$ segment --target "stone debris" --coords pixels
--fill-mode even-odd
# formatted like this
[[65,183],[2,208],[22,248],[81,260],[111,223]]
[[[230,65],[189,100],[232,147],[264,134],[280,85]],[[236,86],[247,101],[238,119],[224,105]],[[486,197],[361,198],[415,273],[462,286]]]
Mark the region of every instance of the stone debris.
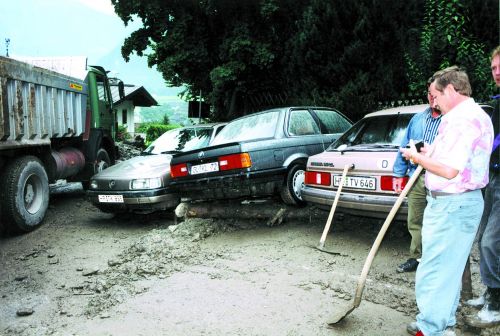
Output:
[[21,317],[24,316],[28,316],[33,314],[34,312],[35,311],[31,308],[21,308],[16,311],[16,315]]
[[99,269],[97,268],[94,268],[90,269],[86,269],[82,271],[82,275],[85,276],[89,276],[97,274],[99,271]]

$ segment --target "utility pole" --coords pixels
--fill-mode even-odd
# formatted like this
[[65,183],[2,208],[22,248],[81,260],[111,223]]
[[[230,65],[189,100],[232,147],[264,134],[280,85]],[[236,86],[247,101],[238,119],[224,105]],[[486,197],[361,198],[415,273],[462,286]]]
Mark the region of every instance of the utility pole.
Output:
[[9,57],[9,50],[10,38],[6,38],[5,40],[6,50],[6,57]]
[[[198,123],[201,123],[201,103],[202,105],[201,99],[202,91],[200,88],[199,103],[199,119]],[[500,3],[500,0],[499,1]]]

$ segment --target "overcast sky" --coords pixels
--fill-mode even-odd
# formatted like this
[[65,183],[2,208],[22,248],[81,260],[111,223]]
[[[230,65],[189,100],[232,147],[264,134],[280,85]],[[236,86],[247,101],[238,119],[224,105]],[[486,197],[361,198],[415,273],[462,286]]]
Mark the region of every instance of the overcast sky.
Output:
[[1,0],[0,9],[0,55],[6,55],[6,39],[10,39],[9,48],[9,56],[86,56],[89,64],[98,64],[118,72],[118,76],[128,83],[145,86],[147,90],[154,94],[165,95],[163,81],[156,70],[148,68],[145,59],[134,56],[134,62],[125,63],[118,52],[126,37],[140,26],[140,22],[133,22],[131,26],[125,27],[120,18],[115,14],[110,0]]

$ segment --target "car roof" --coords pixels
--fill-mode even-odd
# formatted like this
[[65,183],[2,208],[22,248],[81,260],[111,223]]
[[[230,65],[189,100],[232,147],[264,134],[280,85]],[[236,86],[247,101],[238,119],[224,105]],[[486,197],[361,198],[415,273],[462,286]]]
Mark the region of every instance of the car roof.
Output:
[[368,117],[384,115],[403,114],[412,114],[420,112],[422,112],[429,107],[429,104],[418,104],[420,105],[402,106],[390,108],[385,109],[374,112],[369,113],[365,115],[365,118]]

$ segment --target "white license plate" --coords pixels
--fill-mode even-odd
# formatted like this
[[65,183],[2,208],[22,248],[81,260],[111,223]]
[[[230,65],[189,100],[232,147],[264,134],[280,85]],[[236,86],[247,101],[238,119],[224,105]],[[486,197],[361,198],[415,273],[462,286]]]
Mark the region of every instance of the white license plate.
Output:
[[[362,189],[371,190],[375,190],[376,188],[376,178],[372,177],[364,177],[350,176],[346,176],[343,187]],[[342,176],[340,175],[334,175],[333,178],[333,185],[338,187],[340,183]]]
[[98,195],[98,198],[99,202],[104,203],[124,203],[123,195]]
[[201,174],[203,173],[219,171],[219,167],[218,162],[211,162],[213,163],[209,163],[198,165],[192,166],[191,169],[191,175]]

